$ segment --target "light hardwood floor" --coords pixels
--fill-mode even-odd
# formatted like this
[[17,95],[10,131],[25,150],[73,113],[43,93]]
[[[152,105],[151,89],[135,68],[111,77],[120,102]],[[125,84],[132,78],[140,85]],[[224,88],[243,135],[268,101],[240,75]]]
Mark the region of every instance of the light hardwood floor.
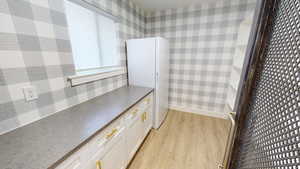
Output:
[[185,113],[171,110],[168,114],[168,116],[159,130],[152,130],[142,146],[129,166],[128,169],[217,169],[222,160],[225,147],[225,141],[229,132],[230,122],[225,120],[192,114],[190,113]]

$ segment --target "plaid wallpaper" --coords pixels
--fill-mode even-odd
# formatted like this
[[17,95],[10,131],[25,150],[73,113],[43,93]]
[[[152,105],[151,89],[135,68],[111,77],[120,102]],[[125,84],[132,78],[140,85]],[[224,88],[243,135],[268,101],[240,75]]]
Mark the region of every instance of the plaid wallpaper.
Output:
[[[49,115],[120,87],[126,85],[127,81],[126,75],[117,76],[73,88],[72,89],[66,81],[66,77],[75,73],[70,45],[64,7],[63,0],[0,0],[0,19],[1,23],[0,30],[0,102],[0,134],[18,127],[22,126]],[[118,48],[122,58],[121,62],[124,66],[126,62],[125,51],[125,40],[131,38],[144,37],[145,29],[145,16],[143,11],[137,6],[126,0],[88,0],[93,4],[108,11],[121,18],[119,25],[119,35],[120,45]],[[39,99],[31,102],[26,102],[23,97],[22,88],[29,85],[35,85],[39,94]]]
[[246,16],[252,15],[256,4],[256,0],[232,0],[230,1],[220,1],[204,5],[178,9],[173,9],[156,12],[147,15],[146,20],[146,36],[161,36],[169,39],[171,51],[170,62],[170,105],[172,106],[215,112],[224,112],[232,65],[233,63],[233,55],[236,48],[237,34],[239,26]]
[[225,109],[228,111],[226,112],[233,111],[236,99],[238,92],[239,84],[245,58],[247,46],[251,29],[251,24],[253,20],[253,15],[248,15],[240,24],[237,33],[237,37],[236,48],[233,57],[233,63],[231,69],[231,73],[228,85],[227,97],[226,102]]
[[[120,87],[126,85],[127,81],[126,75],[119,76],[71,88],[66,81],[66,77],[75,73],[64,10],[63,0],[0,0],[0,18],[1,22],[0,33],[0,134],[32,122]],[[118,48],[121,56],[121,64],[125,65],[126,61],[125,48],[125,39],[140,38],[146,36],[161,36],[169,39],[171,48],[170,89],[170,97],[171,105],[194,108],[211,111],[222,112],[224,108],[233,60],[232,55],[234,54],[238,27],[243,18],[253,12],[256,0],[230,1],[214,3],[208,5],[168,10],[147,14],[137,6],[128,0],[85,0],[121,18],[118,28],[120,44]],[[39,99],[31,102],[26,102],[23,97],[22,88],[32,84],[38,89]]]

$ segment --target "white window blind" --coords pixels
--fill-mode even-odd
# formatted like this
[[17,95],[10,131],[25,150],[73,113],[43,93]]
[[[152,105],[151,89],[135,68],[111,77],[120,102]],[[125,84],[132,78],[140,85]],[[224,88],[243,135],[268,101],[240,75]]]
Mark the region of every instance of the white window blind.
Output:
[[66,0],[66,13],[70,38],[72,49],[76,70],[96,69],[109,66],[118,66],[120,58],[117,53],[117,30],[115,21],[110,18],[101,15],[94,11],[74,3]]

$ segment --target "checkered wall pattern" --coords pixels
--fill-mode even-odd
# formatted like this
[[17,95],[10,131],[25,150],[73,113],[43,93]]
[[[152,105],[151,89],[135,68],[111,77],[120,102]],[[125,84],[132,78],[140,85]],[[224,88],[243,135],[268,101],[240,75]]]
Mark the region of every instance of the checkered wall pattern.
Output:
[[[71,88],[66,81],[66,77],[75,73],[64,10],[63,0],[1,0],[0,5],[0,18],[1,22],[0,33],[0,55],[1,59],[0,66],[0,134],[27,124],[67,108],[125,85],[127,81],[126,75],[119,76]],[[244,17],[253,11],[255,4],[255,0],[239,1],[235,0],[222,3],[171,10],[167,10],[148,14],[128,0],[84,0],[121,18],[119,25],[119,51],[121,58],[121,64],[126,65],[125,40],[132,38],[141,38],[147,36],[160,36],[168,38],[171,46],[170,95],[171,105],[187,106],[212,111],[222,111],[225,103],[226,94],[232,61],[232,55],[235,49],[236,33],[238,25]],[[28,103],[24,101],[21,88],[28,85],[36,85],[39,95],[39,100]]]
[[170,94],[169,98],[171,107],[175,106],[180,107],[197,110],[202,110],[210,112],[215,112],[224,113],[224,110],[232,64],[233,57],[236,47],[237,34],[239,26],[246,16],[252,15],[256,5],[256,0],[234,0],[230,1],[225,1],[187,8],[166,10],[152,13],[147,15],[146,36],[161,36],[169,39],[170,45]]
[[[126,74],[71,88],[66,81],[67,77],[75,73],[68,33],[66,17],[65,16],[63,0],[0,0],[0,18],[1,22],[0,31],[0,55],[1,59],[0,66],[0,134],[27,124],[92,98],[128,84]],[[125,40],[130,38],[143,37],[145,29],[145,21],[144,12],[130,1],[122,0],[89,0],[89,2],[120,17],[119,30],[118,29],[120,44],[118,48],[121,56],[121,64],[125,65],[126,61],[125,50]],[[35,85],[39,94],[39,99],[31,102],[26,102],[23,97],[22,88],[29,85]]]
[[237,101],[238,92],[239,84],[242,74],[243,67],[246,57],[246,52],[249,39],[251,31],[251,25],[253,21],[253,15],[248,15],[241,23],[237,32],[237,39],[235,51],[233,57],[233,62],[231,68],[231,73],[228,85],[227,95],[225,109],[228,111],[226,112],[230,112],[234,111],[235,101]]

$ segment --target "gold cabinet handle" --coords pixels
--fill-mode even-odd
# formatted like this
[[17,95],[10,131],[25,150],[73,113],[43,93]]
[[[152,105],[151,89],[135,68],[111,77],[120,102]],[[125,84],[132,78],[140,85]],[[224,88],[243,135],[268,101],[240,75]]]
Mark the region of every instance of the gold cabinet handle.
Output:
[[142,121],[145,122],[147,118],[147,112],[144,112],[142,115]]
[[116,129],[113,129],[110,133],[106,135],[106,139],[111,139],[118,131],[118,129],[114,128]]
[[96,164],[97,169],[102,169],[101,164],[101,162],[99,161],[97,161]]
[[148,98],[145,100],[147,103],[148,105],[150,102],[150,98]]
[[138,109],[136,109],[130,113],[133,115],[136,115],[138,111]]

